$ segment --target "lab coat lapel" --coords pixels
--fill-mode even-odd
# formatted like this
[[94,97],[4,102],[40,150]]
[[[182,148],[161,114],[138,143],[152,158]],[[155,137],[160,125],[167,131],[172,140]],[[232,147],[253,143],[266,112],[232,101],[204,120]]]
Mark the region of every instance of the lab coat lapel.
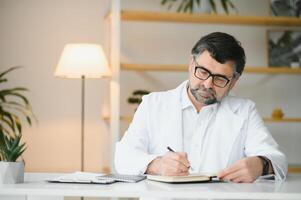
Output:
[[238,108],[238,104],[233,104],[232,106],[231,102],[227,99],[225,99],[225,101],[221,103],[220,107],[217,113],[214,131],[217,131],[221,137],[216,139],[216,143],[223,153],[223,158],[222,162],[223,166],[227,166],[238,156],[235,154],[239,152],[233,152],[233,148],[238,141],[240,133],[244,123],[244,120],[237,115],[236,112]]
[[186,87],[187,82],[185,80],[185,82],[175,89],[173,95],[172,94],[169,100],[169,102],[170,102],[167,108],[167,112],[166,113],[170,116],[167,116],[168,120],[166,122],[166,131],[171,131],[168,135],[167,142],[172,149],[176,151],[183,151],[183,143],[182,114],[182,108],[180,98],[181,100],[181,95],[182,89]]

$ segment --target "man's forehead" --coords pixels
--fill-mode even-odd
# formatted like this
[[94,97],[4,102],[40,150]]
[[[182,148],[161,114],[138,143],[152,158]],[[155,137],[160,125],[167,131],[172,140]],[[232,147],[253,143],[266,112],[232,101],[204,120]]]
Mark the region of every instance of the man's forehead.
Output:
[[233,70],[234,68],[235,62],[230,60],[225,62],[226,63],[220,63],[213,58],[208,51],[203,51],[199,56],[195,57],[194,58],[197,63],[203,67],[207,68],[208,69],[213,73],[215,73],[231,75],[233,74]]

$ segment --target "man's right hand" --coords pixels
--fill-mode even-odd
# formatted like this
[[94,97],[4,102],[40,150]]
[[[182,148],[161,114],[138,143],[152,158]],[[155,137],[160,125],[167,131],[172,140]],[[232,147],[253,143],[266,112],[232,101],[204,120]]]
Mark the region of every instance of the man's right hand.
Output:
[[190,164],[187,158],[187,154],[184,152],[168,152],[163,156],[161,156],[154,159],[148,166],[146,172],[148,174],[164,175],[169,176],[181,176],[188,175],[189,171]]

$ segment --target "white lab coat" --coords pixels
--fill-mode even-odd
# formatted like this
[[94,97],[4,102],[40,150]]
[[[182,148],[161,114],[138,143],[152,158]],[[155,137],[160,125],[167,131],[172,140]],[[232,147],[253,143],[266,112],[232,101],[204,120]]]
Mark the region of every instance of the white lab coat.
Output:
[[[175,89],[163,92],[157,92],[144,96],[142,102],[136,112],[132,122],[121,141],[116,144],[115,159],[115,167],[118,173],[127,174],[144,174],[148,164],[156,157],[164,155],[167,151],[166,147],[171,146],[177,151],[183,151],[182,120],[182,109],[180,99],[182,89],[186,88],[187,80]],[[225,168],[243,157],[261,155],[266,157],[271,160],[277,180],[284,180],[287,173],[287,162],[284,154],[278,148],[278,146],[266,128],[252,101],[245,99],[231,96],[227,96],[221,102],[216,113],[216,118],[213,130],[219,133],[215,141],[216,152],[223,152],[222,160],[217,163],[212,162],[207,164],[206,168],[221,169]]]

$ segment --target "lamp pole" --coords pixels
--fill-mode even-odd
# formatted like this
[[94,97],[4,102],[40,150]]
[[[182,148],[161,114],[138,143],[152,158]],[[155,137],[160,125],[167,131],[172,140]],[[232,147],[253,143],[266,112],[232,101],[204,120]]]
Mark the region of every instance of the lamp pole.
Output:
[[85,149],[84,132],[85,113],[85,77],[83,74],[81,77],[82,86],[81,91],[81,171],[84,171],[84,153]]

